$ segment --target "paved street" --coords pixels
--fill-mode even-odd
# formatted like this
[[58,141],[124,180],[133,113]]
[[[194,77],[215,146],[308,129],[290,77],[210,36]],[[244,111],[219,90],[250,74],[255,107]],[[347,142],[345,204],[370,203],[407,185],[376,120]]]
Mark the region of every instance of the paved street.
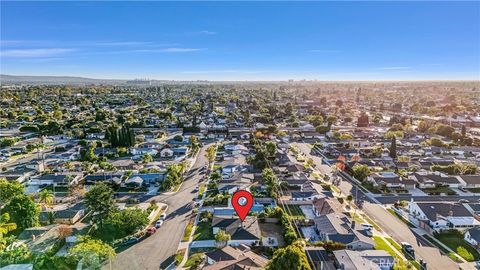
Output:
[[[144,197],[150,201],[154,200],[168,204],[167,219],[161,228],[153,235],[121,252],[112,260],[111,269],[159,269],[159,265],[166,259],[175,254],[187,223],[188,217],[191,213],[193,206],[193,199],[198,195],[193,191],[201,177],[200,169],[207,165],[207,161],[204,156],[205,150],[209,145],[205,145],[201,150],[195,163],[187,175],[186,179],[178,192],[170,195],[161,195],[150,197]],[[103,268],[110,269],[110,265],[108,264]]]
[[[458,269],[458,266],[449,258],[441,254],[437,247],[433,247],[421,237],[414,232],[404,223],[390,213],[380,205],[374,203],[365,195],[361,189],[358,189],[358,199],[362,199],[362,210],[373,220],[389,235],[397,242],[408,242],[414,247],[417,259],[422,259],[426,261],[428,269],[444,270],[447,269]],[[343,179],[339,187],[345,194],[355,194],[357,187],[347,180],[347,178],[344,174],[340,174]],[[309,144],[305,143],[293,143],[308,157],[316,157],[311,154],[311,148]],[[321,165],[316,163],[321,159],[317,157],[314,161],[317,167]]]
[[409,242],[414,248],[416,256],[416,259],[422,259],[426,261],[428,269],[442,270],[451,269],[458,269],[458,265],[449,258],[441,254],[438,248],[433,247],[411,230],[411,228],[387,211],[380,205],[366,202],[362,210],[371,218],[389,235],[398,242]]

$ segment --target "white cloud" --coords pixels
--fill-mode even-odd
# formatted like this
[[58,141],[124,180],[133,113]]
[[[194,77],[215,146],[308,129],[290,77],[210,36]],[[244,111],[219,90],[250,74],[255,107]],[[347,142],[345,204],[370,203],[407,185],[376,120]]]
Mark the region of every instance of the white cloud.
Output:
[[217,33],[217,32],[205,30],[201,30],[203,31],[194,32],[193,34],[202,35],[216,35]]
[[5,50],[0,52],[0,56],[5,57],[31,58],[46,57],[50,57],[67,54],[67,53],[71,52],[76,51],[76,49],[70,48],[38,48],[36,49],[17,49]]

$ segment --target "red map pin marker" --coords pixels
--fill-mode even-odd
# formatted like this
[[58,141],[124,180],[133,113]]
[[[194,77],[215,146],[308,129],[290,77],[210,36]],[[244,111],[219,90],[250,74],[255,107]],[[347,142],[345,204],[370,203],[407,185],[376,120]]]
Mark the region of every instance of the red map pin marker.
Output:
[[233,194],[231,202],[235,210],[242,222],[243,222],[245,218],[248,214],[253,205],[253,198],[251,194],[248,191],[244,190],[239,190]]

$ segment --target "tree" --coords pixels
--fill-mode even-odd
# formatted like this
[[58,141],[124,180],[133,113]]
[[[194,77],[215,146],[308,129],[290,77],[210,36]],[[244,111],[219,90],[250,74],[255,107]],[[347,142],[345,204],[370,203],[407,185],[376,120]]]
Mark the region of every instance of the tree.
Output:
[[325,125],[318,125],[320,126],[316,126],[316,128],[315,128],[318,133],[325,134],[330,131],[330,127]]
[[148,154],[144,154],[142,157],[142,162],[146,164],[151,162],[153,161],[153,157],[150,154],[146,153]]
[[396,138],[394,135],[391,140],[391,143],[389,151],[389,155],[392,159],[396,159],[397,157],[397,151],[396,142]]
[[5,179],[0,179],[0,204],[7,204],[13,197],[25,194],[25,191],[23,185],[16,181],[10,182]]
[[0,239],[6,234],[11,231],[15,230],[17,227],[18,226],[14,223],[12,222],[8,222],[10,221],[10,217],[9,213],[2,213],[4,214],[0,215]]
[[114,193],[112,189],[104,183],[98,183],[91,188],[85,195],[85,203],[88,210],[92,212],[92,219],[94,223],[99,223],[101,228],[103,225],[103,221],[115,210],[114,197]]
[[215,161],[216,151],[216,147],[215,145],[211,145],[206,149],[205,156],[207,159],[210,167],[213,162]]
[[193,153],[196,153],[200,147],[200,141],[198,137],[193,135],[189,137],[190,147]]
[[284,248],[281,248],[276,251],[275,252],[272,259],[268,264],[266,268],[268,270],[286,269],[293,270],[309,270],[311,269],[309,264],[305,253],[303,249],[303,245],[299,242],[294,242],[294,243]]
[[169,166],[167,170],[167,175],[165,179],[162,183],[162,186],[163,190],[169,190],[183,182],[184,178],[183,173],[186,168],[186,164],[182,163],[180,164],[174,164]]
[[273,142],[267,142],[266,145],[266,151],[268,156],[270,157],[274,157],[276,153],[277,149],[277,147],[275,143]]
[[44,204],[45,205],[50,205],[53,203],[54,199],[54,195],[52,191],[47,189],[43,189],[39,194],[39,202]]
[[144,227],[148,224],[148,214],[140,209],[132,208],[128,208],[121,211],[116,211],[111,214],[106,221],[106,225],[112,226],[113,230],[117,237],[121,237],[132,234]]
[[17,230],[21,231],[26,228],[32,227],[37,225],[40,211],[38,207],[33,200],[33,199],[26,195],[19,195],[11,199],[8,204],[4,206],[3,213],[9,213],[12,221],[17,224]]
[[231,239],[231,237],[228,233],[223,230],[219,230],[217,234],[215,235],[215,239],[217,247],[221,248],[222,247],[226,246],[227,242]]
[[353,195],[351,194],[349,194],[346,198],[347,202],[350,203],[353,199]]
[[277,197],[277,192],[279,187],[279,183],[277,178],[272,169],[270,168],[264,168],[262,172],[262,177],[267,187],[267,193],[268,193],[270,197],[275,198]]
[[466,126],[464,125],[462,125],[461,129],[461,133],[462,137],[466,137]]
[[364,181],[370,173],[370,168],[366,165],[357,164],[352,168],[353,172],[353,176],[358,180],[360,181]]
[[84,268],[89,269],[100,269],[103,261],[113,258],[115,255],[115,250],[109,245],[105,243],[100,240],[92,239],[88,237],[82,237],[79,242],[74,247],[69,250],[69,255],[74,257],[81,261],[82,261]]

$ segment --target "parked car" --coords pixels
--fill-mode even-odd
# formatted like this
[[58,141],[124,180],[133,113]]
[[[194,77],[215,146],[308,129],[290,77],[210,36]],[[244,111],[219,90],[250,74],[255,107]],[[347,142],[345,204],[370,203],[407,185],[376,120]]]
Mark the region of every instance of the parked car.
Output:
[[162,213],[160,216],[159,220],[165,220],[167,215],[165,214],[167,213]]
[[155,225],[155,228],[160,228],[162,225],[164,221],[160,219],[158,220],[157,221]]
[[151,227],[147,228],[147,235],[152,235],[158,230],[154,227]]
[[457,202],[462,203],[470,203],[470,201],[466,199],[461,199]]
[[373,225],[372,225],[368,223],[362,223],[361,226],[362,229],[367,230],[373,230]]
[[410,244],[406,242],[402,242],[401,244],[402,246],[402,250],[407,254],[413,258],[415,257],[414,250],[411,244]]
[[125,242],[124,243],[125,245],[129,245],[134,244],[140,241],[140,238],[134,237],[129,239]]

